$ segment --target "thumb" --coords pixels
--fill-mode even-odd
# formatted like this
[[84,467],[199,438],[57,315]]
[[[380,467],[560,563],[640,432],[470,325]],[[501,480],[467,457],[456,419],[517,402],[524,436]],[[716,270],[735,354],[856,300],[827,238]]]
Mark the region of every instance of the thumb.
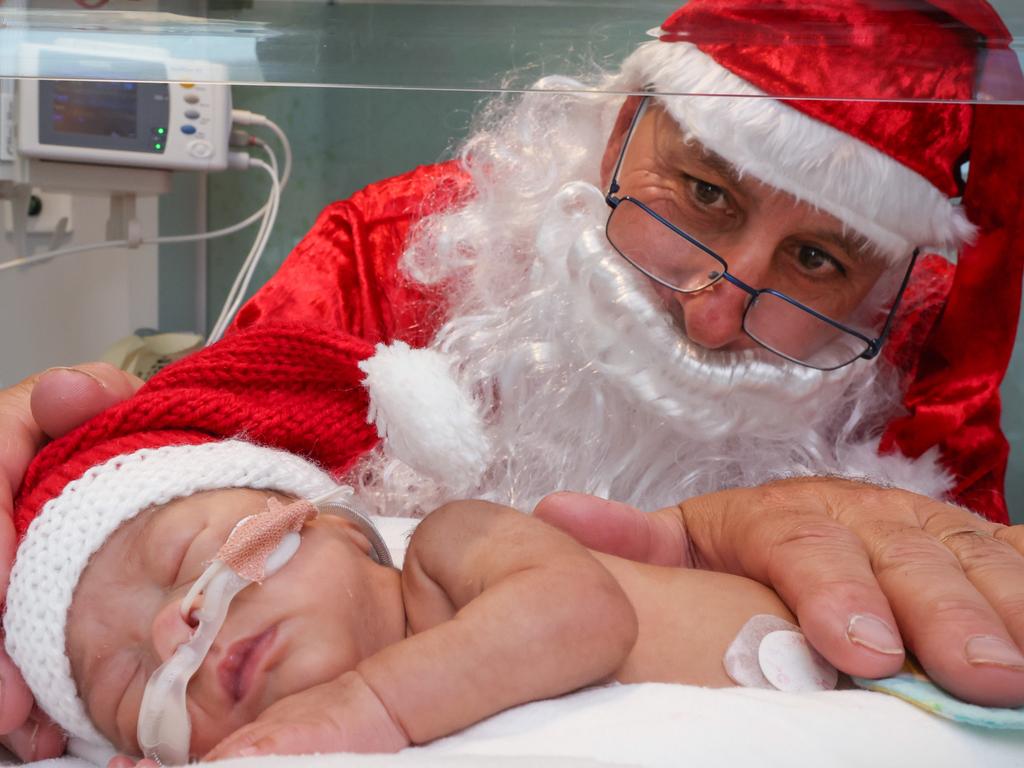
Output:
[[51,437],[58,437],[70,431],[104,410],[130,397],[142,384],[141,380],[106,363],[86,363],[75,367],[50,369],[39,376],[32,390],[31,399],[32,416],[41,430]]
[[678,509],[670,508],[652,513],[645,513],[627,504],[576,492],[558,492],[541,499],[534,511],[534,516],[562,530],[590,549],[649,564],[685,567],[693,567],[687,533]]

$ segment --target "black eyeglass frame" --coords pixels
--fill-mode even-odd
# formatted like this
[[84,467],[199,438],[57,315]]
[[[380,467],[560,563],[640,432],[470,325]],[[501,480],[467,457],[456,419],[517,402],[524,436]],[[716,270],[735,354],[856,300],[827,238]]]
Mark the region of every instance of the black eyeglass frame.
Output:
[[[920,247],[915,247],[902,281],[880,334],[873,339],[833,319],[774,289],[755,289],[730,273],[727,262],[713,250],[654,211],[642,202],[628,195],[618,197],[619,187],[618,178],[633,132],[651,97],[643,96],[633,116],[626,134],[616,163],[605,199],[612,210],[605,228],[608,240],[624,259],[648,278],[673,291],[687,295],[698,293],[707,289],[724,279],[750,296],[741,323],[744,333],[762,347],[796,364],[823,371],[836,370],[851,364],[859,359],[869,360],[877,357],[889,335],[896,314],[920,252]],[[608,233],[608,228],[615,211],[622,202],[631,203],[719,263],[722,268],[718,275],[704,286],[691,290],[684,290],[651,273],[632,259],[618,248]],[[748,331],[746,325],[747,316],[762,294],[774,296],[807,313],[827,324],[862,341],[867,346],[863,352],[846,362],[830,367],[817,366],[795,358],[770,346]]]

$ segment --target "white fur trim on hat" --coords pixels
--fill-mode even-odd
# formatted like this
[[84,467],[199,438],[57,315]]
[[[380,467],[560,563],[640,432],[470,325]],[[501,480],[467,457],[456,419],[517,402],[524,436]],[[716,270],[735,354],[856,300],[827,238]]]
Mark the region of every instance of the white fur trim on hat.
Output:
[[453,363],[444,353],[432,349],[414,348],[398,340],[389,346],[378,344],[374,356],[358,364],[366,376],[363,383],[370,395],[369,423],[373,423],[393,456],[414,469],[454,488],[467,488],[475,485],[488,463],[490,450],[484,431],[483,420],[471,396],[460,387],[453,374]]
[[42,709],[72,736],[104,748],[113,748],[90,721],[77,691],[65,645],[67,615],[78,582],[91,557],[120,525],[148,508],[203,491],[226,488],[248,488],[272,490],[302,498],[312,498],[338,487],[329,475],[311,463],[288,453],[233,440],[206,444],[145,449],[108,460],[67,485],[59,496],[47,502],[30,526],[18,550],[16,561],[11,573],[4,619],[7,650]]
[[661,99],[666,109],[682,127],[686,135],[732,163],[740,173],[748,174],[832,215],[869,240],[893,260],[905,258],[915,246],[932,246],[944,249],[955,248],[973,236],[975,229],[959,206],[955,205],[925,177],[880,151],[834,127],[814,119],[766,93],[726,69],[691,43],[653,41],[642,44],[625,62],[622,70],[628,81],[643,85],[652,84],[655,91],[667,94],[715,94]]

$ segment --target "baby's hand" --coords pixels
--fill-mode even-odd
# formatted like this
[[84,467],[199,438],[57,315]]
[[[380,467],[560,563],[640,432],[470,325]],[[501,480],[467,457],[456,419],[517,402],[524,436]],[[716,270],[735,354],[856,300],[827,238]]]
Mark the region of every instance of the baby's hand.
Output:
[[377,752],[392,753],[410,745],[408,738],[358,672],[350,671],[335,680],[284,698],[265,710],[257,719],[226,738],[204,757],[204,761],[269,754],[300,754],[346,752],[371,753]]
[[159,768],[159,764],[152,760],[144,758],[140,759],[131,757],[121,754],[110,759],[106,768]]

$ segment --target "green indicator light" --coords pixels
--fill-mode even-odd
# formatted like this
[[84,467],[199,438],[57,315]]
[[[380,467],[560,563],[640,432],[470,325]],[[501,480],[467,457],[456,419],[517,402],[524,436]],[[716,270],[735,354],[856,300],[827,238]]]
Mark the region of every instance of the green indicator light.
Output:
[[159,128],[158,127],[157,132],[159,135],[163,135],[166,133],[166,129],[164,128]]
[[157,144],[154,144],[154,149],[158,150],[162,150],[163,148],[163,144],[159,143],[155,143]]

